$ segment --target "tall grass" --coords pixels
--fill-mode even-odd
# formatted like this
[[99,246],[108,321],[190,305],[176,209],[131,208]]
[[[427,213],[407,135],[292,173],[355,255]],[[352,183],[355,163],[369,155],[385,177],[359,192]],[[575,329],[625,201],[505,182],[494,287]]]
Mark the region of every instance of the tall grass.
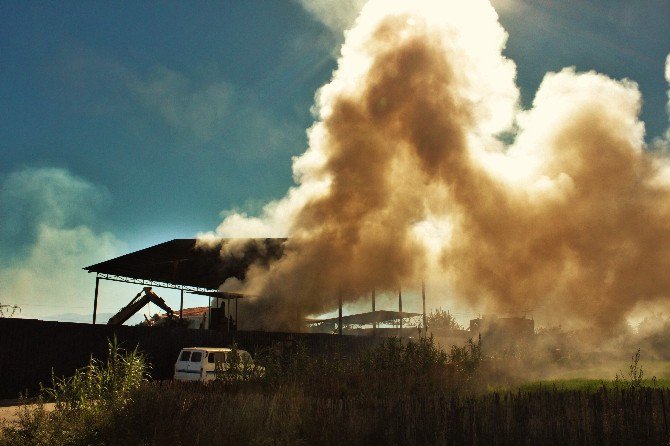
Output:
[[[88,365],[78,370],[70,377],[52,377],[52,386],[42,390],[37,410],[24,409],[20,414],[19,423],[4,427],[0,436],[0,444],[33,444],[38,445],[83,444],[105,444],[106,431],[110,418],[127,407],[133,400],[141,386],[147,382],[149,366],[143,354],[136,348],[130,351],[122,350],[115,336],[108,344],[108,357],[103,361],[91,357]],[[42,403],[46,400],[55,402],[55,410],[52,414],[45,411]]]
[[105,362],[91,357],[89,364],[85,367],[76,371],[72,377],[52,377],[52,387],[43,389],[43,397],[55,401],[57,408],[72,411],[88,411],[97,412],[104,409],[115,407],[122,407],[131,401],[132,395],[148,377],[148,364],[142,353],[136,348],[130,351],[124,351],[119,345],[116,337],[108,341],[108,355]]
[[293,385],[269,389],[253,385],[229,386],[215,383],[211,385],[164,382],[142,386],[133,402],[107,419],[103,438],[106,444],[251,445],[312,445],[361,444],[434,445],[469,444],[483,445],[554,444],[668,444],[667,414],[670,392],[666,389],[644,387],[637,389],[605,389],[568,391],[549,388],[530,392],[498,392],[481,394],[419,395],[408,392],[381,396],[345,394],[325,397],[314,396]]
[[[56,393],[64,403],[53,415],[38,411],[23,418],[16,427],[6,428],[0,436],[0,444],[221,445],[288,445],[383,444],[398,445],[639,444],[668,444],[669,390],[644,380],[634,356],[630,376],[598,386],[581,389],[536,386],[532,388],[487,392],[480,342],[471,341],[467,346],[444,351],[436,347],[431,337],[412,342],[390,339],[371,350],[356,354],[337,348],[320,355],[312,355],[302,344],[291,350],[276,347],[257,353],[257,361],[265,371],[245,379],[221,379],[211,383],[143,382],[143,378],[131,380],[124,398],[117,398],[114,392],[91,393],[117,402],[90,406],[79,404],[80,399],[67,392]],[[66,381],[72,385],[89,379],[84,374],[80,380]],[[103,369],[114,369],[108,361]],[[631,378],[640,378],[631,386]]]

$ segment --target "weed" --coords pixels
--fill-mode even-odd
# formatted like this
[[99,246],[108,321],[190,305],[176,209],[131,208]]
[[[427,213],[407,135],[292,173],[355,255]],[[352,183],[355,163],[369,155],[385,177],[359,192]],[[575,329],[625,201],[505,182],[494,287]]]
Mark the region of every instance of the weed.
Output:
[[[624,375],[623,371],[616,373],[614,383],[615,387],[634,389],[640,389],[645,384],[644,376],[644,372],[642,368],[639,364],[640,358],[640,348],[631,356],[631,364],[630,362],[628,373]],[[652,377],[652,382],[656,383],[656,378]]]
[[[123,351],[115,338],[108,342],[108,356],[106,362],[91,358],[87,366],[76,371],[72,377],[62,378],[53,376],[52,387],[42,389],[41,395],[36,409],[23,408],[18,423],[5,427],[0,434],[0,445],[22,444],[31,445],[75,445],[104,444],[103,439],[107,436],[115,414],[129,406],[138,390],[148,379],[148,366],[145,356],[136,348],[130,351]],[[53,400],[56,404],[54,412],[47,414],[42,403],[46,400]]]
[[21,308],[17,305],[12,305],[4,304],[0,303],[0,318],[10,318],[14,316],[17,312],[21,312]]

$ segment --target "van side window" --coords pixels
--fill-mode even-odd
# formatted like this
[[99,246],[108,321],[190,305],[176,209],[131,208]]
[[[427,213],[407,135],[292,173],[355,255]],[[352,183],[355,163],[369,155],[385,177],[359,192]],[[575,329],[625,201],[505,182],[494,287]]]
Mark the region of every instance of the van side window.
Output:
[[209,353],[208,358],[208,363],[214,363],[215,361],[215,354],[213,353]]
[[202,358],[202,352],[193,352],[190,360],[191,362],[195,362],[197,363],[201,362]]
[[190,356],[191,352],[189,351],[182,351],[179,361],[189,361]]

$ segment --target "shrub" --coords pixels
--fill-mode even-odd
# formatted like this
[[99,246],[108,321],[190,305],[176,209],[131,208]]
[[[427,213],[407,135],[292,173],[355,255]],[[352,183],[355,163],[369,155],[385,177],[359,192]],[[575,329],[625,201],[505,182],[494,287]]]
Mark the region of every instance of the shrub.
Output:
[[[108,356],[106,362],[91,358],[87,366],[77,370],[72,377],[65,378],[53,377],[52,388],[43,388],[36,409],[29,409],[26,405],[22,408],[18,423],[4,427],[0,434],[0,445],[76,445],[105,444],[104,439],[110,435],[109,430],[117,413],[124,410],[133,400],[134,396],[143,383],[148,381],[148,364],[143,354],[136,348],[131,351],[121,349],[116,338],[108,342]],[[55,410],[49,414],[44,407],[44,400],[55,401]]]
[[454,316],[448,311],[441,308],[436,308],[438,309],[433,310],[426,315],[426,322],[427,328],[432,329],[458,330],[462,330],[464,328],[456,320]]
[[136,348],[131,351],[121,349],[115,336],[108,344],[108,356],[105,362],[91,357],[89,365],[76,371],[72,377],[65,378],[53,377],[52,387],[43,389],[44,395],[55,402],[58,409],[97,411],[101,409],[123,406],[129,402],[132,397],[132,393],[149,377],[147,361],[143,354]]

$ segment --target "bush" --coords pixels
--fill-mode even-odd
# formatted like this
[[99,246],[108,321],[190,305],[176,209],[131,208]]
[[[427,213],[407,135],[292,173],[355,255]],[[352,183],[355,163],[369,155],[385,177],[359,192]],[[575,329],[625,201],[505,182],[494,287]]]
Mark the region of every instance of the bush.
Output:
[[76,371],[72,377],[66,378],[52,377],[52,387],[43,389],[43,394],[49,399],[55,401],[57,408],[68,410],[98,411],[104,409],[123,406],[129,402],[132,397],[132,393],[149,377],[147,361],[143,354],[139,352],[138,348],[128,352],[121,349],[115,336],[112,340],[108,341],[108,356],[106,362],[91,357],[89,364],[85,367]]
[[[136,348],[131,351],[123,351],[115,338],[108,342],[108,356],[106,362],[91,358],[87,366],[77,370],[72,377],[65,378],[53,377],[51,388],[43,388],[36,409],[23,408],[18,423],[4,427],[0,436],[0,445],[24,444],[29,445],[76,445],[105,444],[104,439],[111,435],[109,429],[116,414],[127,408],[142,385],[148,381],[148,366],[145,356]],[[43,407],[46,400],[55,402],[55,410],[49,414]]]
[[231,350],[228,354],[225,362],[216,361],[215,366],[215,376],[217,381],[228,383],[248,382],[261,380],[265,374],[264,368],[253,362],[249,356],[245,353],[241,355],[236,342],[232,343]]

